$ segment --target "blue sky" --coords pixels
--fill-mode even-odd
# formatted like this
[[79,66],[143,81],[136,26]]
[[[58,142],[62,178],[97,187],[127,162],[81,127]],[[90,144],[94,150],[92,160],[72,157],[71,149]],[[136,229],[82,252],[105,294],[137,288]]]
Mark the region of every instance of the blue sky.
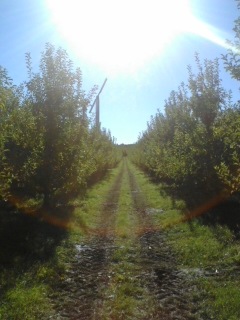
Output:
[[[178,87],[182,81],[187,82],[187,65],[194,65],[194,53],[199,52],[201,60],[217,58],[226,53],[225,39],[233,39],[234,35],[232,30],[235,20],[239,14],[235,0],[120,0],[105,0],[101,1],[91,0],[0,0],[0,65],[7,69],[16,85],[28,78],[25,65],[25,53],[30,51],[36,72],[39,63],[40,55],[46,42],[50,42],[67,50],[76,67],[80,67],[83,73],[83,87],[88,91],[94,84],[101,85],[107,76],[108,80],[100,98],[100,119],[102,126],[110,130],[119,143],[131,143],[136,142],[139,133],[144,130],[151,116],[164,107],[164,100],[168,98],[170,92]],[[238,83],[226,73],[220,61],[224,89],[233,89],[233,101],[238,99]],[[190,15],[196,20],[188,20]]]

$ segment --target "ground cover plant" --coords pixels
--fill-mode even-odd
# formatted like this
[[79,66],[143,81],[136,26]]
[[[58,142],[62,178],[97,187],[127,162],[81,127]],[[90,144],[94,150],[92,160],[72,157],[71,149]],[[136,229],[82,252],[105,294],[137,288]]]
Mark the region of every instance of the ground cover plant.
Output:
[[[193,315],[197,319],[205,319],[214,318],[216,314],[223,320],[239,318],[238,302],[240,293],[238,288],[239,274],[239,242],[231,230],[220,225],[209,226],[196,219],[182,221],[186,207],[185,202],[168,197],[163,185],[152,183],[147,176],[133,166],[125,157],[118,167],[109,173],[104,180],[91,188],[85,199],[76,198],[73,204],[75,209],[67,229],[61,229],[44,224],[40,233],[32,229],[32,235],[28,234],[30,241],[34,240],[34,246],[27,251],[13,255],[12,266],[8,262],[8,269],[1,267],[1,299],[0,314],[3,319],[29,319],[45,319],[62,315],[77,316],[81,319],[89,319],[93,313],[102,319],[109,319],[112,315],[117,319],[142,319],[148,315],[153,319],[159,319],[160,315],[167,317],[172,312],[181,319],[180,314],[184,312],[184,320]],[[17,311],[21,305],[21,314]],[[31,254],[27,260],[26,253]],[[39,243],[39,251],[35,248]],[[23,245],[24,251],[28,247]],[[184,299],[183,292],[187,295]]]
[[143,192],[147,197],[148,204],[151,208],[155,208],[151,212],[156,225],[166,234],[168,242],[178,258],[178,267],[188,273],[190,278],[198,287],[199,296],[196,296],[196,303],[201,301],[201,310],[200,314],[203,319],[216,319],[216,314],[219,319],[225,320],[229,319],[236,320],[240,317],[239,308],[240,291],[238,286],[240,271],[239,263],[240,255],[240,243],[234,232],[226,226],[220,224],[210,225],[204,225],[201,220],[195,218],[188,221],[183,222],[183,218],[188,210],[185,203],[181,200],[177,200],[168,196],[163,185],[149,183],[149,177],[138,172],[138,182]]

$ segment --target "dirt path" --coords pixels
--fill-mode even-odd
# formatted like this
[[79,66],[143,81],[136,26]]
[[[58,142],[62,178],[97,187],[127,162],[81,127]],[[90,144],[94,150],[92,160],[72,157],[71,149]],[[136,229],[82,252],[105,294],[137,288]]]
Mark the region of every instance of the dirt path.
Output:
[[189,279],[185,273],[178,269],[174,255],[166,242],[164,231],[155,229],[151,216],[151,211],[146,202],[145,196],[141,191],[138,185],[136,178],[131,170],[127,167],[132,193],[132,197],[134,200],[134,206],[139,219],[139,224],[140,228],[139,233],[139,239],[141,246],[141,262],[144,267],[144,273],[143,275],[150,292],[154,296],[155,304],[155,314],[160,318],[156,317],[153,319],[161,319],[184,320],[197,319],[197,308],[194,301],[192,293],[196,290],[193,286],[189,286]]
[[[195,287],[189,286],[188,276],[182,271],[177,269],[175,258],[166,243],[164,234],[161,230],[157,230],[154,226],[145,196],[141,191],[137,182],[137,178],[126,160],[121,163],[121,168],[109,191],[107,198],[103,200],[102,206],[99,211],[99,219],[97,227],[93,235],[86,239],[84,243],[76,243],[76,254],[73,259],[64,281],[60,284],[55,300],[56,315],[54,319],[61,320],[65,319],[94,320],[110,319],[115,320],[125,319],[184,320],[197,319],[197,308],[193,299]],[[116,220],[121,206],[121,199],[124,191],[132,202],[128,204],[129,218],[129,232],[122,236],[118,236],[118,229]],[[118,302],[118,297],[121,290],[126,297],[126,301],[122,304]],[[126,304],[127,300],[132,301],[132,308],[130,303]],[[127,187],[129,191],[125,192]],[[116,259],[119,254],[120,258]]]
[[100,209],[98,225],[92,236],[86,238],[84,242],[76,244],[76,254],[73,260],[65,278],[58,290],[57,295],[52,299],[55,299],[55,307],[57,311],[56,320],[68,319],[75,320],[75,319],[84,320],[88,320],[93,318],[98,304],[101,304],[102,298],[102,293],[108,281],[107,272],[109,261],[109,257],[113,249],[115,212],[116,213],[124,168],[123,164],[121,169],[109,191],[107,198],[104,201]]

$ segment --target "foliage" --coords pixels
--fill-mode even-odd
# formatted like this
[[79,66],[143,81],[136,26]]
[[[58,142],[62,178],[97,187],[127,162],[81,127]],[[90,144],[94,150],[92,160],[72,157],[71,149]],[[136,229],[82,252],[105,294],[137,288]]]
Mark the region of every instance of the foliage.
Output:
[[[240,134],[240,126],[239,128],[240,120],[240,106],[238,101],[233,110],[228,111],[224,119],[224,123],[222,123],[222,127],[218,130],[217,135],[222,134],[224,141],[224,153],[226,156],[227,160],[222,162],[217,169],[219,174],[225,183],[227,187],[232,193],[240,190],[240,163],[239,158],[240,150],[239,142]],[[226,54],[222,56],[226,69],[235,80],[240,81],[240,16],[235,21],[235,25],[233,29],[235,34],[234,41],[228,40],[229,48]],[[240,10],[240,1],[237,0],[238,8]]]
[[[60,250],[55,250],[63,240],[67,239],[69,220],[73,215],[74,201],[77,195],[84,195],[89,184],[95,182],[106,174],[108,169],[113,168],[117,163],[114,141],[111,136],[110,132],[93,127],[87,116],[87,108],[95,92],[95,87],[87,95],[82,87],[82,75],[80,69],[74,70],[73,65],[65,50],[56,48],[50,44],[46,44],[45,50],[42,54],[38,72],[34,73],[32,69],[30,53],[26,55],[27,70],[29,78],[20,86],[14,86],[5,69],[0,67],[0,214],[1,218],[0,237],[4,244],[0,256],[1,268],[0,276],[1,296],[0,319],[37,319],[51,316],[53,310],[49,302],[50,286],[58,283],[65,265],[62,261]],[[78,231],[81,221],[84,228],[86,221],[94,218],[80,215],[76,219]],[[69,250],[64,259],[69,262]],[[39,215],[41,219],[35,219]],[[75,222],[73,218],[71,224]]]
[[14,88],[12,84],[12,80],[8,76],[6,70],[0,67],[0,194],[4,199],[7,195],[9,186],[11,182],[11,173],[6,167],[6,158],[5,154],[6,150],[5,144],[8,134],[8,127],[5,122],[8,118],[12,108],[16,104],[10,102],[14,102]]
[[82,74],[79,68],[74,70],[72,62],[69,58],[66,51],[61,48],[57,49],[52,45],[48,43],[42,53],[38,72],[34,73],[32,69],[31,55],[26,53],[26,62],[29,79],[20,87],[13,86],[5,69],[0,69],[1,116],[0,129],[1,135],[0,142],[1,174],[0,191],[0,199],[10,201],[17,199],[41,198],[44,206],[53,207],[66,203],[78,194],[84,193],[88,182],[92,176],[102,176],[107,169],[113,167],[117,162],[114,156],[114,142],[109,132],[91,127],[91,123],[87,116],[87,108],[95,91],[94,87],[87,95],[82,87]]
[[[240,50],[240,17],[238,17],[235,21],[235,25],[233,29],[235,36],[233,41],[229,40],[227,41],[229,47],[227,51],[227,54],[222,55],[223,61],[224,61],[226,70],[230,73],[233,78],[239,81],[240,79],[240,62],[239,58],[240,54],[239,48]],[[238,9],[240,9],[240,1],[236,0],[237,2]]]
[[197,73],[193,74],[192,67],[188,66],[189,78],[186,86],[183,82],[176,91],[172,91],[164,106],[164,115],[159,111],[149,122],[147,130],[143,133],[138,142],[138,152],[135,158],[136,163],[158,180],[165,182],[173,188],[177,194],[184,198],[189,206],[199,204],[210,199],[224,190],[228,193],[239,191],[239,156],[240,152],[239,145],[239,124],[240,116],[238,107],[230,104],[231,95],[222,87],[219,75],[219,67],[217,58],[213,61],[206,59],[202,64],[197,53],[196,56]]
[[232,194],[240,191],[240,186],[240,147],[239,143],[240,139],[240,107],[236,108],[227,110],[227,111],[217,124],[214,129],[214,133],[215,139],[219,141],[223,141],[221,153],[219,153],[219,157],[221,161],[220,164],[215,167],[217,173],[219,177],[224,184],[226,190]]

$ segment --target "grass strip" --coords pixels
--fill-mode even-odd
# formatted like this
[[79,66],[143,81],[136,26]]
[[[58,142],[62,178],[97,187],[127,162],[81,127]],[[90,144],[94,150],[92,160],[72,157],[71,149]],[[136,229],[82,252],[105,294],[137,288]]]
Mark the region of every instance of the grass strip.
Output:
[[117,214],[115,231],[117,236],[115,242],[116,249],[111,258],[112,263],[109,272],[110,282],[109,280],[109,285],[104,295],[104,300],[102,308],[99,313],[101,319],[125,319],[146,319],[151,313],[154,308],[154,303],[146,287],[143,286],[141,280],[141,274],[142,268],[140,260],[140,246],[137,240],[137,229],[138,220],[133,205],[133,201],[130,188],[129,178],[125,167]]

